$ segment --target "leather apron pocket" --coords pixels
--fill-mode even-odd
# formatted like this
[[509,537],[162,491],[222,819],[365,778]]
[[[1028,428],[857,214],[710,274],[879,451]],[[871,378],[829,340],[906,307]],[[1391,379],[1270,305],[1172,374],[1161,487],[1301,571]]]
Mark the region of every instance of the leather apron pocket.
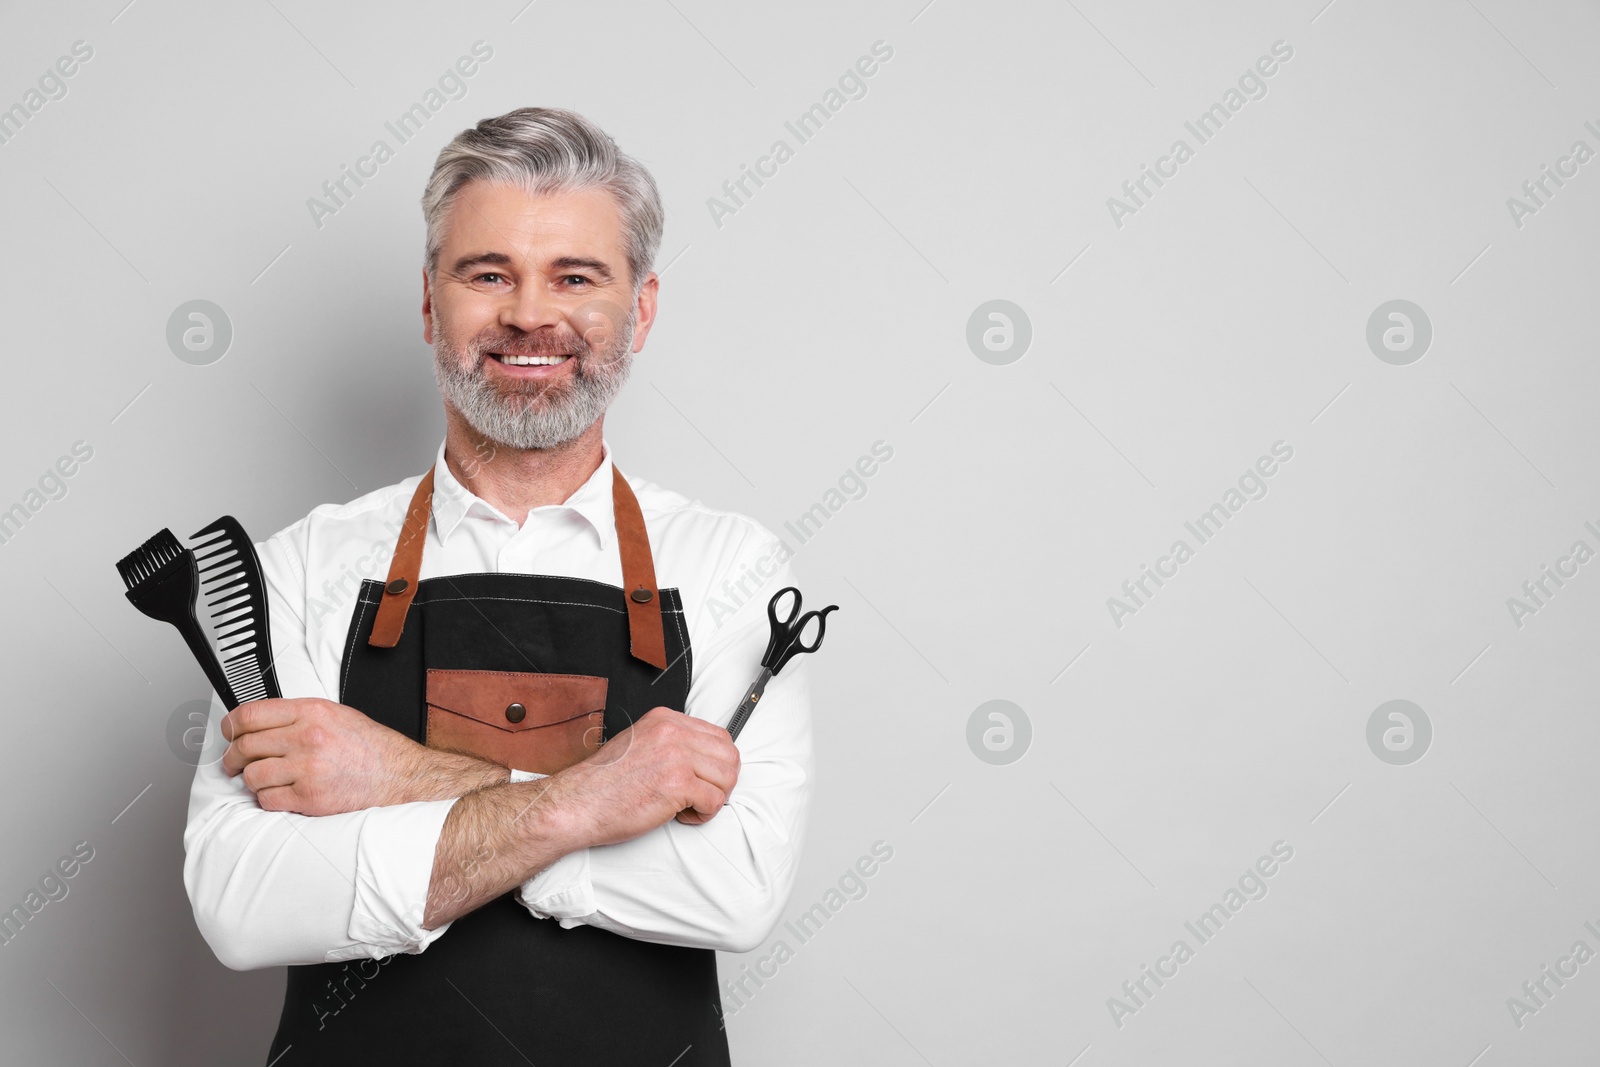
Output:
[[477,757],[517,770],[551,775],[581,761],[598,750],[603,742],[608,679],[600,676],[480,670],[452,670],[429,668],[426,673],[427,746]]

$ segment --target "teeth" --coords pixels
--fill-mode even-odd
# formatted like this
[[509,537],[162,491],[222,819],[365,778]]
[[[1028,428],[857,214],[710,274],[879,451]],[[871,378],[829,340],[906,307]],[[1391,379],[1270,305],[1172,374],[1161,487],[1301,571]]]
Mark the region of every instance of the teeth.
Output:
[[571,357],[565,354],[555,355],[539,355],[529,356],[504,354],[499,357],[503,363],[519,366],[536,365],[557,365]]

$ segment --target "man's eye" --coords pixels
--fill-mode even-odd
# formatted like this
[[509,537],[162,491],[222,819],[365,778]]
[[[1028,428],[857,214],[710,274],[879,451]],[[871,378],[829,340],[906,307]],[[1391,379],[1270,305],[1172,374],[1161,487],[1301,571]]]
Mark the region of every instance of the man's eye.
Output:
[[567,275],[564,280],[571,282],[575,282],[583,284],[588,284],[589,280],[587,277],[579,275]]
[[491,284],[495,284],[499,281],[503,280],[503,276],[493,272],[488,272],[476,276],[476,281],[487,281]]

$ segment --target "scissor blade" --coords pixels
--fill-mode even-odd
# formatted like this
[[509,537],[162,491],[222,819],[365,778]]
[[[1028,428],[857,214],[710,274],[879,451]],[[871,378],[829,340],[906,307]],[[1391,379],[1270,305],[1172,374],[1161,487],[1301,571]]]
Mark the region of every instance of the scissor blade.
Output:
[[741,730],[755,709],[772,675],[771,671],[764,667],[746,691],[745,695],[730,719],[727,727],[732,739],[736,740]]

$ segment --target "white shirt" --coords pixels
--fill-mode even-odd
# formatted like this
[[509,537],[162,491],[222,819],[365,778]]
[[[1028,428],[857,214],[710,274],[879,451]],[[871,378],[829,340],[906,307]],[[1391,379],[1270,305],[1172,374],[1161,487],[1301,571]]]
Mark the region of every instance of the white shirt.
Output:
[[[186,830],[184,879],[199,929],[221,962],[235,970],[422,952],[449,927],[426,931],[421,925],[440,828],[455,800],[410,803],[322,817],[262,811],[240,776],[228,778],[220,764],[222,701],[213,697],[207,744],[193,782]],[[740,781],[719,814],[701,827],[670,822],[632,841],[572,852],[523,884],[517,896],[535,918],[597,927],[646,941],[738,952],[758,947],[777,922],[795,878],[812,780],[811,724],[805,660],[801,655],[771,683],[740,738]],[[756,673],[769,636],[766,601],[792,581],[788,546],[748,517],[713,510],[643,480],[629,478],[645,519],[659,586],[680,589],[693,654],[686,713],[725,725]],[[383,580],[419,475],[341,505],[323,505],[257,546],[269,595],[270,633],[282,695],[338,700],[340,666],[361,578]],[[622,586],[612,507],[612,463],[608,444],[599,468],[565,503],[530,509],[522,526],[470,492],[449,471],[441,444],[420,578],[471,572],[535,573],[579,577]]]

